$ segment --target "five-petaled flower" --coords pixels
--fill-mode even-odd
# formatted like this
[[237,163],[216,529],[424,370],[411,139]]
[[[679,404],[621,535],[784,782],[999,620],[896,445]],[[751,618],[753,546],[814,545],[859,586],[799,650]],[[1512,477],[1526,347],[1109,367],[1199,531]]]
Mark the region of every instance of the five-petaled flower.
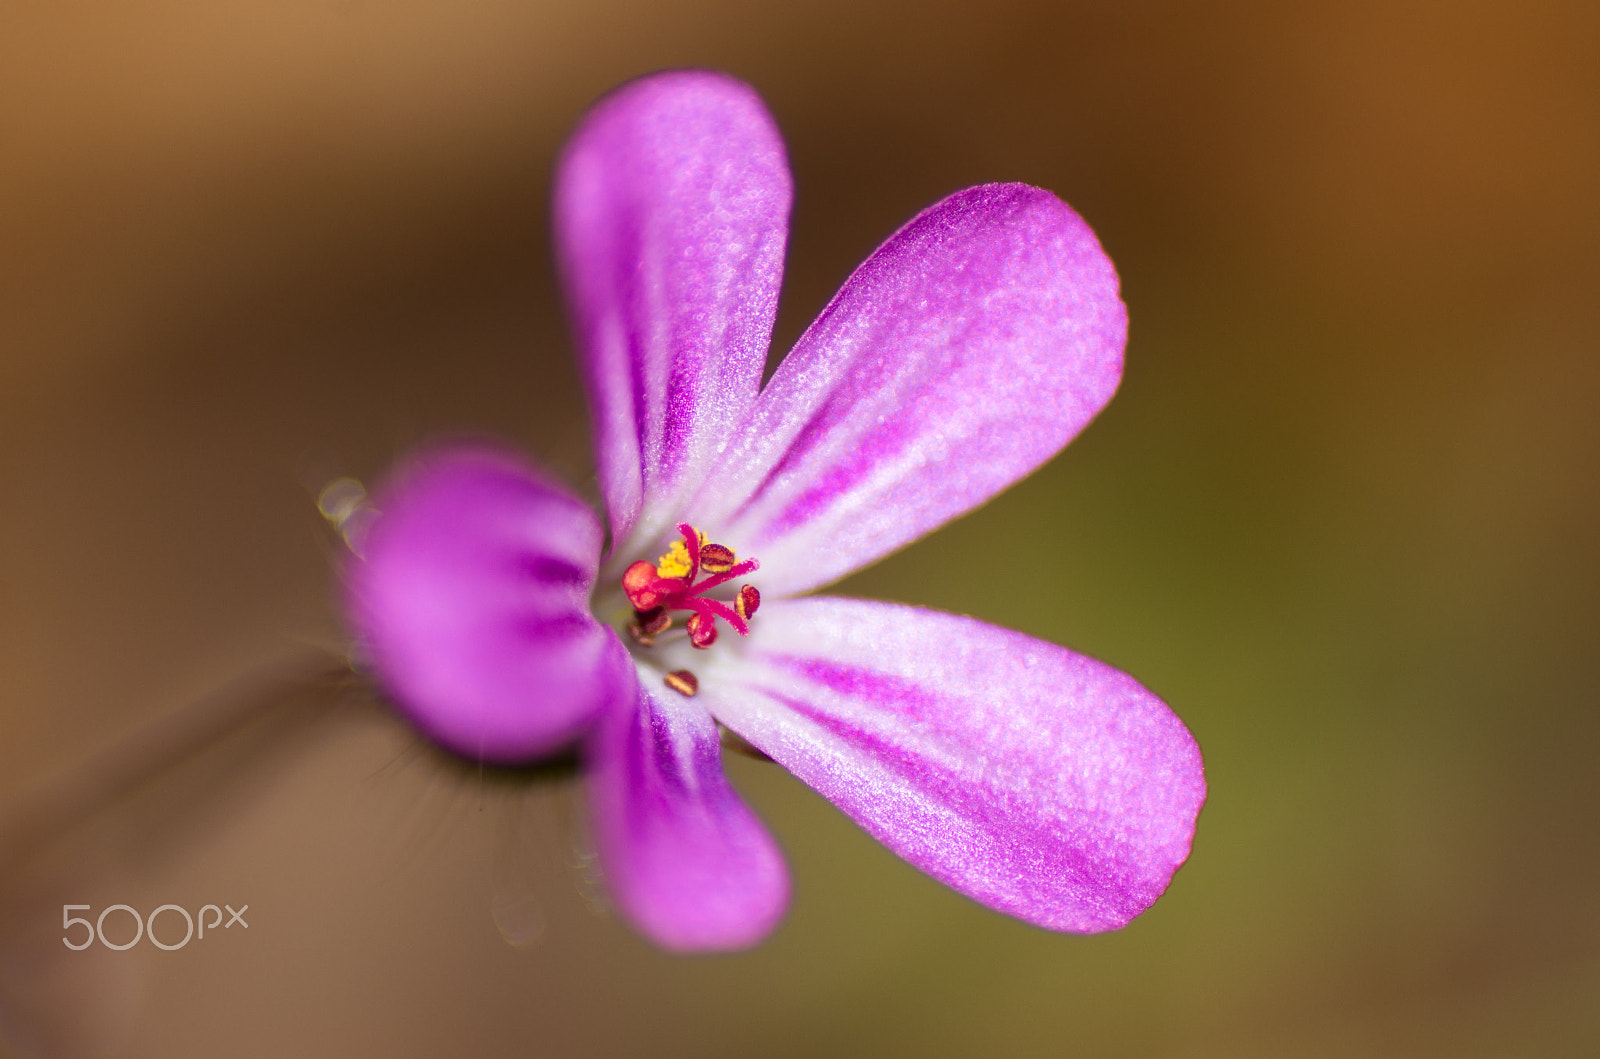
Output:
[[346,575],[351,619],[381,682],[408,717],[435,742],[477,761],[522,762],[580,743],[597,850],[615,902],[646,936],[672,950],[724,950],[754,944],[776,925],[788,901],[788,875],[775,842],[722,775],[719,723],[783,765],[912,864],[986,905],[1050,929],[1088,933],[1121,927],[1153,903],[1187,855],[1205,789],[1199,748],[1172,711],[1127,675],[1068,650],[974,620],[895,604],[803,595],[881,557],[989,498],[1058,452],[1109,400],[1119,382],[1127,324],[1114,269],[1084,221],[1047,190],[999,183],[961,190],[916,216],[862,263],[762,388],[781,277],[792,188],[782,140],[753,90],[714,72],[669,72],[630,83],[595,105],[564,150],[556,177],[556,245],[585,375],[611,543],[590,508],[521,457],[487,446],[437,447],[399,469],[374,498],[379,511]]

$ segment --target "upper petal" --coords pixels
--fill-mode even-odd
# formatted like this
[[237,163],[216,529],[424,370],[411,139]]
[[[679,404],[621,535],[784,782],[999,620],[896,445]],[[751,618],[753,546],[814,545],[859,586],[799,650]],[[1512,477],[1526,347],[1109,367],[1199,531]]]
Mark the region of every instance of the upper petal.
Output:
[[762,591],[790,595],[823,585],[909,542],[1024,476],[1066,444],[1110,399],[1120,378],[1127,319],[1113,266],[1082,219],[1048,191],[1017,184],[992,184],[959,191],[915,217],[858,268],[781,365],[686,518],[746,552],[762,557]]
[[1182,723],[1163,703],[1124,673],[1062,648],[966,618],[884,603],[813,597],[764,606],[749,638],[701,673],[701,694],[718,719],[792,771],[909,862],[988,906],[1051,929],[1090,933],[1121,927],[1156,900],[1187,855],[1206,789],[1199,749]]
[[644,78],[619,88],[592,108],[570,140],[556,170],[554,219],[556,247],[590,396],[600,480],[610,516],[615,551],[630,552],[629,535],[650,536],[669,526],[675,510],[701,484],[714,454],[756,395],[775,319],[791,199],[791,182],[782,139],[754,90],[720,73],[677,71]]
[[593,511],[534,468],[511,455],[489,449],[462,447],[433,451],[400,468],[373,496],[378,513],[345,570],[349,615],[382,683],[403,711],[433,740],[468,758],[507,762],[530,760],[570,742],[631,682],[631,664],[615,635],[592,618],[588,604],[603,534]]
[[588,785],[599,855],[610,889],[619,906],[643,933],[665,948],[681,951],[711,951],[743,948],[762,940],[776,925],[788,904],[788,876],[780,851],[759,819],[744,804],[722,773],[720,740],[712,719],[701,704],[660,688],[658,673],[650,685],[640,683],[631,707],[608,712],[588,744]]

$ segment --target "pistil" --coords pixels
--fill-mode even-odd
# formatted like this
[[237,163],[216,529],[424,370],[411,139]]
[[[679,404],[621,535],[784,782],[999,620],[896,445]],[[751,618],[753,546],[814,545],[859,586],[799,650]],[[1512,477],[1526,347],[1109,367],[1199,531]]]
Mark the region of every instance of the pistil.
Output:
[[[725,622],[741,636],[748,635],[749,621],[760,604],[760,593],[752,584],[741,585],[731,604],[707,597],[706,592],[758,570],[758,560],[739,561],[732,548],[707,540],[705,535],[686,523],[677,526],[682,538],[654,563],[640,559],[626,569],[621,580],[624,593],[636,612],[628,630],[633,640],[642,647],[652,647],[657,637],[674,625],[669,611],[689,611],[685,627],[691,647],[709,649],[718,637],[718,618]],[[686,695],[693,695],[699,687],[692,673],[682,670],[669,674],[666,685]]]

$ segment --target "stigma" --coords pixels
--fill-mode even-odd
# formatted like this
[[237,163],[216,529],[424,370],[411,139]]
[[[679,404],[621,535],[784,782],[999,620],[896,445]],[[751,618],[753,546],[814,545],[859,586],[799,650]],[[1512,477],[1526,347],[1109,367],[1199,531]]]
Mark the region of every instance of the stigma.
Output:
[[[760,592],[751,584],[742,585],[730,603],[706,597],[707,592],[759,569],[757,559],[739,561],[733,549],[708,540],[704,533],[685,523],[677,526],[681,537],[654,563],[643,560],[632,563],[622,575],[622,588],[636,614],[627,628],[632,639],[642,647],[654,646],[656,638],[674,626],[672,611],[689,612],[683,625],[692,648],[709,649],[717,639],[719,620],[732,627],[739,636],[749,635],[749,622],[760,603]],[[682,673],[690,679],[668,680],[667,685],[685,695],[694,695],[692,674]]]

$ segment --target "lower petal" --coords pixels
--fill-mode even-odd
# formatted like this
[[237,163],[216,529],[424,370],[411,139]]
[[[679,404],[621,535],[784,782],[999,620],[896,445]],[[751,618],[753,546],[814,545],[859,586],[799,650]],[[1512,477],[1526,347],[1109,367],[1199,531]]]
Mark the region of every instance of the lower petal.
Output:
[[1048,929],[1088,933],[1121,927],[1156,901],[1187,856],[1205,792],[1202,759],[1193,737],[1168,707],[1124,673],[1059,647],[967,618],[884,603],[818,597],[764,605],[750,637],[700,673],[701,695],[718,719],[827,797],[873,835],[922,870],[982,903]]
[[639,685],[635,708],[610,710],[588,743],[588,784],[599,855],[613,899],[644,935],[663,947],[678,951],[721,951],[746,948],[764,938],[783,916],[789,893],[787,871],[775,841],[726,780],[721,767],[721,748],[716,726],[702,705],[670,691]]
[[471,759],[510,763],[532,760],[575,740],[604,706],[625,694],[633,678],[629,658],[614,634],[593,619],[588,604],[603,534],[595,515],[581,502],[520,458],[490,449],[461,447],[432,451],[402,467],[374,495],[376,515],[345,571],[349,616],[381,683],[415,724],[436,743]]

